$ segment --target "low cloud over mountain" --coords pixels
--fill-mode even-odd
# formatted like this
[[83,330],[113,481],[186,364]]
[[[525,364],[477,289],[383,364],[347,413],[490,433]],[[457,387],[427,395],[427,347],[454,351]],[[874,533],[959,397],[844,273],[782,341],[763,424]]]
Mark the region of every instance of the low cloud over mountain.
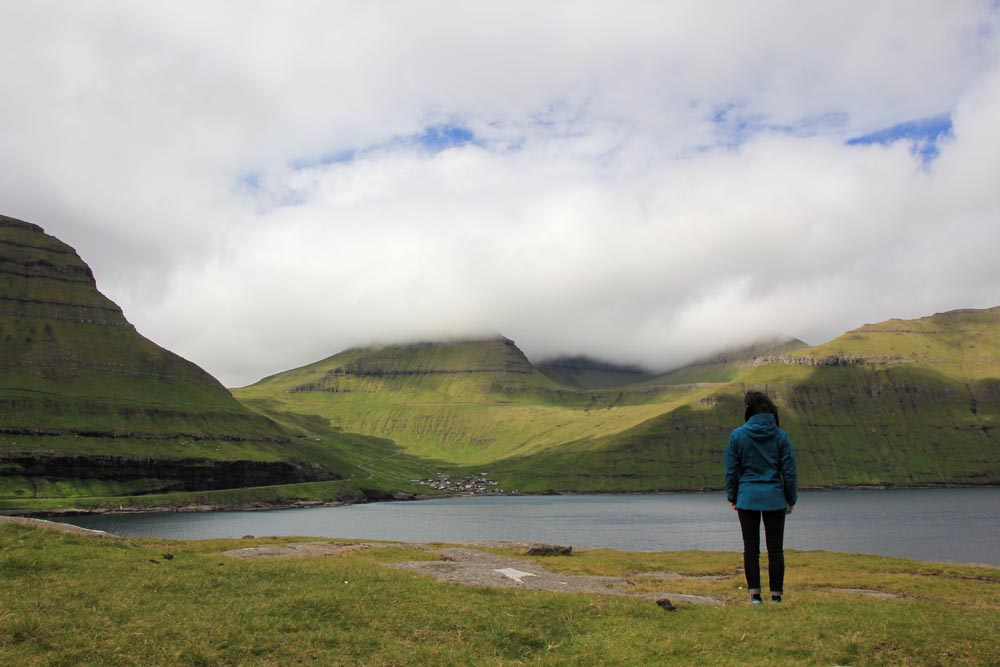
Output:
[[750,340],[783,334],[817,344],[861,323],[997,303],[1000,196],[994,182],[1000,167],[1000,15],[983,2],[806,6],[799,3],[526,3],[482,4],[314,3],[250,8],[223,2],[85,6],[66,1],[57,13],[25,2],[0,8],[0,36],[14,57],[0,63],[0,198],[4,213],[38,223],[86,255],[104,292],[123,307],[142,333],[198,363],[231,387],[360,344],[504,332],[534,359],[574,353],[662,369]]

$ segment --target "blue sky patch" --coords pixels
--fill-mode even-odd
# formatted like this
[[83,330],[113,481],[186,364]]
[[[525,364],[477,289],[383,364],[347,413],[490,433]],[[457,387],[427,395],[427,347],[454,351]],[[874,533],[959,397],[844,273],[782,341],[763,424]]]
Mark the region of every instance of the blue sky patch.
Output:
[[471,143],[476,144],[476,139],[474,133],[466,127],[455,124],[442,124],[425,127],[424,132],[414,137],[415,141],[420,145],[434,152]]
[[244,192],[255,193],[259,192],[261,186],[260,181],[261,175],[257,172],[250,171],[243,174],[237,180],[237,189]]
[[950,113],[936,116],[909,121],[875,131],[846,141],[846,145],[866,145],[877,144],[886,146],[901,140],[911,141],[911,153],[920,156],[924,163],[928,163],[939,155],[938,142],[951,136],[953,127]]
[[[434,153],[454,147],[470,144],[480,146],[484,145],[471,130],[459,124],[446,123],[426,126],[420,134],[398,136],[385,143],[356,148],[340,149],[316,155],[294,159],[288,163],[293,170],[300,170],[325,167],[336,164],[348,164],[364,154],[383,149],[390,149],[402,146],[415,145]],[[245,178],[241,181],[246,185],[251,185]]]

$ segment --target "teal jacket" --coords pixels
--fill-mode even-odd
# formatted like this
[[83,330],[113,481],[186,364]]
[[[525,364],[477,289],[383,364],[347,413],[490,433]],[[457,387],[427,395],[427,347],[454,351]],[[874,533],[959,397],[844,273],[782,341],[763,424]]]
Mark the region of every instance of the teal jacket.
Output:
[[728,501],[736,504],[738,509],[762,511],[782,510],[789,506],[794,506],[797,500],[797,472],[793,450],[787,434],[777,426],[774,416],[769,413],[760,413],[752,416],[744,425],[731,432],[725,456],[726,493]]

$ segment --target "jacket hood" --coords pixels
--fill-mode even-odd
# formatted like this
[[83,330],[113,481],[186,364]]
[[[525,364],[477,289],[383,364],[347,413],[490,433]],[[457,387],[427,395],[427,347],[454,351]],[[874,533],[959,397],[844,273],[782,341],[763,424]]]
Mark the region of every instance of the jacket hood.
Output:
[[760,413],[750,417],[744,426],[751,438],[756,441],[763,441],[772,439],[776,436],[778,429],[774,416],[769,413]]

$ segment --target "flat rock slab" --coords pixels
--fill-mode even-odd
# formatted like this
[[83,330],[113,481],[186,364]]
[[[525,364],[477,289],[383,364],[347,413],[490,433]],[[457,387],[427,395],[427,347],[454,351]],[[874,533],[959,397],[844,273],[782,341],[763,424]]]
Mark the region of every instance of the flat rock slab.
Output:
[[261,558],[288,558],[326,556],[384,545],[326,542],[305,542],[281,545],[250,547],[227,551],[223,552],[223,555],[234,558],[246,559]]
[[34,518],[13,516],[0,515],[0,524],[5,523],[11,523],[31,526],[59,531],[65,533],[107,539],[122,539],[120,536],[103,531],[87,529],[69,524]]
[[444,581],[461,584],[555,592],[569,592],[638,597],[655,600],[667,597],[674,601],[697,604],[722,605],[721,601],[706,596],[695,596],[666,592],[638,594],[631,590],[635,586],[626,579],[618,577],[560,574],[552,572],[533,562],[466,548],[446,548],[438,551],[439,561],[413,561],[389,564],[392,567],[426,573]]

